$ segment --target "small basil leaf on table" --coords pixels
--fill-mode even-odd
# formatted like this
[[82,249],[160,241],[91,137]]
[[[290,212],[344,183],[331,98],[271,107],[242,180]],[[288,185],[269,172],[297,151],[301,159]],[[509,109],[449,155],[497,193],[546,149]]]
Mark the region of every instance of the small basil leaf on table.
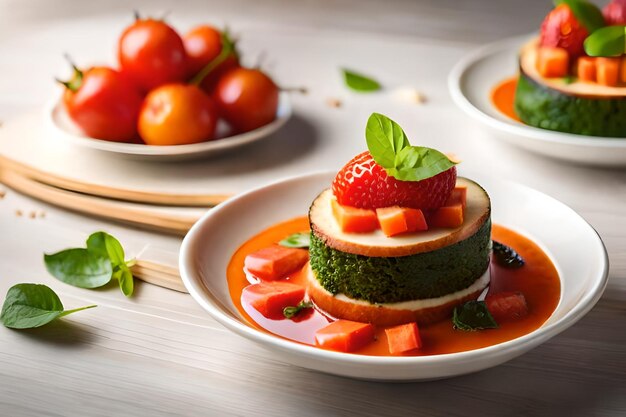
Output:
[[521,268],[525,263],[524,259],[512,248],[494,240],[492,243],[492,248],[496,262],[500,265],[504,267],[516,269],[517,268]]
[[373,79],[364,75],[355,72],[344,68],[342,71],[346,85],[353,90],[360,92],[369,92],[376,91],[381,89],[380,83]]
[[82,288],[95,288],[100,287],[108,283],[111,279],[113,267],[108,257],[103,256],[99,253],[95,253],[83,248],[75,248],[66,250],[52,254],[44,254],[44,259],[45,265],[50,274],[56,278],[68,284]]
[[279,245],[286,247],[297,248],[308,248],[310,245],[310,233],[306,232],[300,233],[295,233],[280,241]]
[[604,57],[619,56],[625,53],[626,35],[626,26],[609,26],[600,29],[594,32],[584,40],[584,50],[588,55],[596,57]]
[[119,241],[108,233],[100,231],[101,232],[96,232],[89,236],[86,243],[88,250],[98,253],[109,258],[112,264],[115,266],[125,263],[124,255],[124,251]]
[[65,310],[61,301],[55,292],[47,286],[36,284],[24,283],[15,285],[8,290],[0,315],[0,320],[7,327],[17,329],[33,328],[42,326],[56,319],[75,312],[90,308],[96,307],[95,305],[69,310]]
[[114,278],[118,279],[119,285],[122,292],[126,297],[132,296],[134,289],[134,282],[132,273],[126,265],[122,265],[122,266],[112,274]]
[[498,326],[488,309],[484,301],[470,301],[459,306],[455,307],[453,314],[453,324],[455,329],[466,331],[470,331],[486,329],[497,328]]

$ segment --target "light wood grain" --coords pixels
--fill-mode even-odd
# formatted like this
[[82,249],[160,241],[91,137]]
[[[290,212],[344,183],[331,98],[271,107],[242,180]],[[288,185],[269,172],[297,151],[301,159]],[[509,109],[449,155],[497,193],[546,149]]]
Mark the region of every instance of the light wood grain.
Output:
[[227,200],[231,194],[177,194],[152,192],[113,187],[81,181],[75,178],[70,178],[44,171],[4,156],[0,154],[0,169],[11,171],[23,177],[58,188],[80,193],[106,198],[139,203],[171,206],[212,207]]
[[[387,111],[390,105],[385,95],[353,98],[334,83],[337,66],[352,64],[381,76],[392,85],[396,79],[427,90],[428,106],[394,110],[393,116],[416,125],[410,130],[418,141],[458,154],[464,161],[459,168],[470,176],[472,170],[523,183],[549,194],[571,206],[596,228],[607,245],[611,264],[609,284],[603,298],[587,316],[565,332],[517,359],[487,371],[452,379],[415,384],[386,384],[337,378],[286,365],[279,356],[233,334],[211,319],[187,294],[139,284],[134,298],[126,299],[115,287],[93,292],[70,287],[50,278],[40,260],[43,253],[82,243],[87,232],[106,229],[139,253],[144,243],[175,251],[181,240],[65,212],[10,191],[0,204],[0,294],[19,281],[43,282],[58,292],[67,308],[96,303],[98,308],[77,313],[54,325],[34,331],[19,332],[0,327],[0,415],[13,417],[118,416],[132,417],[211,416],[477,416],[622,417],[626,411],[626,172],[576,166],[522,152],[491,139],[488,133],[454,107],[446,92],[445,74],[460,54],[429,56],[407,54],[404,45],[424,43],[423,37],[459,42],[461,52],[481,43],[536,29],[550,1],[464,1],[356,0],[291,2],[282,0],[193,1],[175,4],[160,0],[132,4],[148,14],[172,9],[171,22],[191,24],[207,21],[248,29],[268,28],[274,35],[267,49],[282,80],[298,82],[305,66],[319,65],[302,54],[295,63],[273,54],[285,39],[298,38],[295,48],[306,52],[310,45],[323,45],[326,51],[317,79],[306,75],[312,94],[295,102],[296,115],[327,110],[326,119],[315,119],[318,135],[308,151],[319,152],[328,139],[337,149],[314,161],[320,169],[338,168],[362,142],[362,122],[371,111]],[[42,99],[58,93],[50,81],[53,66],[61,76],[64,65],[60,48],[88,61],[95,39],[87,33],[60,36],[53,29],[104,14],[114,14],[119,26],[106,28],[111,32],[107,42],[112,46],[122,27],[131,21],[128,2],[117,0],[105,3],[65,0],[59,2],[0,0],[0,53],[0,73],[11,75],[0,79],[0,119],[4,120],[41,104]],[[389,38],[406,53],[387,54],[372,42],[363,48],[368,58],[359,58],[361,46],[348,54],[334,55],[333,46],[343,40]],[[291,153],[290,175],[309,169],[295,153]],[[340,95],[346,105],[340,109],[325,109],[324,98]],[[15,217],[15,210],[46,210],[46,218]],[[255,159],[250,164],[264,174],[268,167]],[[261,149],[253,149],[265,159],[269,156]],[[91,54],[100,57],[105,49]]]
[[49,186],[22,176],[10,170],[0,167],[0,182],[11,188],[24,194],[51,204],[70,210],[125,223],[138,227],[176,235],[184,236],[194,223],[198,220],[198,216],[158,212],[145,206],[125,204],[112,200],[77,193]]

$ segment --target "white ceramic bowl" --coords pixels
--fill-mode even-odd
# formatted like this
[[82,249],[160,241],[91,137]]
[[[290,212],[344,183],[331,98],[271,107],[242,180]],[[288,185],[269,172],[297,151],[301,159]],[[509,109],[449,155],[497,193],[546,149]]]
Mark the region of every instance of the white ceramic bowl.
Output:
[[377,357],[333,352],[293,342],[259,331],[247,325],[231,301],[226,278],[227,265],[234,251],[248,239],[275,223],[306,214],[310,204],[320,191],[329,186],[334,173],[317,173],[280,181],[237,196],[211,210],[195,224],[183,241],[179,264],[183,281],[190,294],[209,314],[226,327],[274,352],[278,359],[303,367],[338,375],[375,380],[418,380],[442,378],[473,372],[503,363],[539,345],[572,325],[587,313],[599,299],[607,283],[608,265],[607,253],[601,240],[593,228],[571,209],[553,198],[521,185],[484,178],[475,178],[488,192],[492,198],[494,222],[504,225],[530,237],[546,251],[557,267],[562,283],[561,300],[554,313],[542,327],[522,337],[500,344],[467,352],[419,357]]
[[534,152],[557,158],[584,164],[610,166],[626,166],[626,139],[585,136],[552,131],[529,126],[511,119],[501,113],[491,102],[490,93],[497,83],[518,73],[518,51],[534,34],[502,41],[485,46],[464,57],[453,69],[448,78],[449,87],[453,100],[462,110],[488,127],[488,131],[499,139]]
[[55,101],[45,109],[45,116],[47,125],[53,137],[74,145],[116,154],[123,157],[134,159],[169,161],[199,159],[205,157],[217,155],[223,152],[263,139],[274,133],[285,124],[292,114],[288,93],[281,91],[275,120],[266,125],[251,131],[231,136],[225,137],[227,130],[226,125],[222,122],[218,123],[217,135],[218,139],[194,144],[170,146],[155,146],[140,144],[115,142],[97,139],[85,136],[69,117],[63,106],[59,101]]

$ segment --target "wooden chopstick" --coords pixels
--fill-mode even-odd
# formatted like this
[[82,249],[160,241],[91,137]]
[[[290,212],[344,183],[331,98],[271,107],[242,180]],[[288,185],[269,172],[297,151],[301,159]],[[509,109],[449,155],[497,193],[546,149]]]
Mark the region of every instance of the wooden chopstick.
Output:
[[151,261],[144,261],[138,258],[131,269],[133,276],[151,284],[186,293],[187,291],[183,284],[177,269],[167,266],[158,264]]
[[84,182],[61,176],[35,168],[2,155],[0,155],[0,169],[12,171],[22,176],[44,184],[71,191],[105,198],[146,204],[165,205],[175,207],[211,207],[223,202],[232,196],[228,194],[173,194],[143,191],[119,188]]
[[160,212],[141,207],[137,204],[109,200],[53,187],[23,176],[0,165],[0,182],[13,189],[26,195],[69,210],[121,222],[143,228],[175,235],[183,236],[200,217],[196,215],[184,215]]

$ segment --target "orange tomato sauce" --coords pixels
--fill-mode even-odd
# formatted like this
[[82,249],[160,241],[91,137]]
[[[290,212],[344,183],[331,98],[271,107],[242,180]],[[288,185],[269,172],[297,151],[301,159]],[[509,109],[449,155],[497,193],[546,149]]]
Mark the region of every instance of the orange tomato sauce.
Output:
[[[497,344],[525,335],[540,327],[550,316],[559,302],[561,289],[557,271],[547,255],[533,242],[527,238],[502,226],[494,225],[492,231],[492,238],[513,248],[525,259],[525,265],[519,269],[508,269],[491,262],[491,276],[490,291],[496,292],[509,291],[519,291],[523,293],[527,301],[529,313],[526,317],[513,321],[499,323],[499,328],[469,332],[453,329],[451,318],[429,326],[419,326],[423,347],[406,355],[417,356],[450,353],[472,350]],[[309,309],[292,320],[273,320],[265,318],[242,299],[242,291],[246,286],[259,281],[244,271],[244,260],[246,255],[276,243],[290,234],[310,230],[307,217],[299,217],[275,225],[253,237],[242,245],[235,253],[231,259],[227,269],[227,278],[231,297],[235,306],[251,327],[294,341],[311,345],[315,344],[314,335],[317,330],[327,325],[332,319],[316,309]],[[375,341],[354,353],[367,355],[390,356],[384,327],[377,327]],[[306,268],[286,278],[290,282],[306,286]]]
[[514,100],[518,77],[516,76],[505,80],[496,85],[491,92],[491,100],[494,106],[502,113],[513,120],[520,121],[514,109]]

